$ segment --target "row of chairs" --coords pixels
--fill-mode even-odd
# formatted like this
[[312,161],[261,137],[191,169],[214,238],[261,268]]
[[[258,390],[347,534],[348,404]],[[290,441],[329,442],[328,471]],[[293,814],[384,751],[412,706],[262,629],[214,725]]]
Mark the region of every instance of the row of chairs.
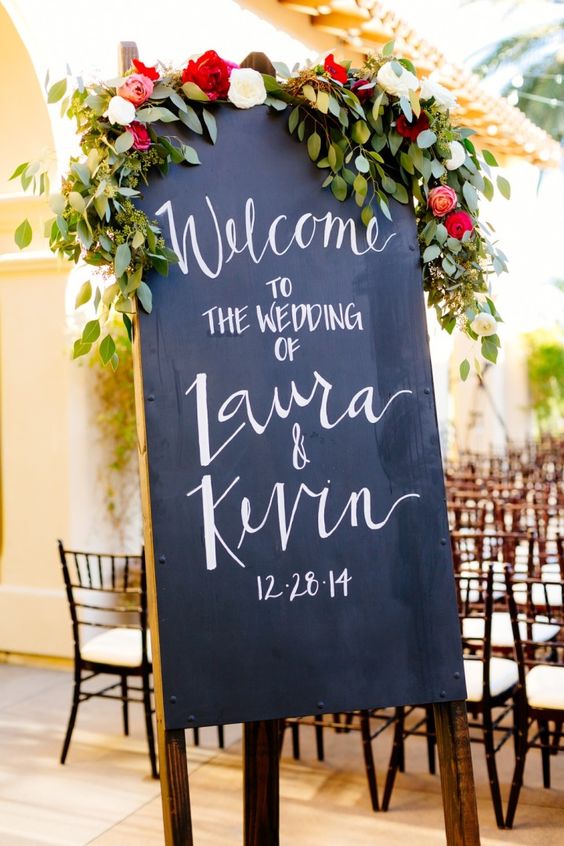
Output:
[[[451,533],[471,727],[478,730],[477,738],[484,744],[496,820],[499,828],[513,825],[528,748],[541,748],[545,786],[550,786],[550,756],[560,749],[564,711],[564,658],[562,600],[564,556],[560,537],[546,538],[543,544],[534,534],[464,531]],[[96,696],[122,702],[124,733],[129,731],[128,703],[135,700],[143,703],[152,776],[158,775],[152,717],[150,638],[148,634],[144,556],[101,555],[66,550],[60,541],[59,549],[71,615],[75,655],[74,689],[70,716],[60,762],[65,763],[80,703]],[[397,772],[405,766],[405,742],[412,735],[426,736],[430,771],[435,772],[433,708],[426,706],[413,724],[411,708],[366,711],[334,716],[330,722],[320,716],[286,720],[292,738],[294,756],[299,757],[299,725],[308,724],[315,726],[318,757],[323,758],[323,730],[360,733],[373,809],[380,809],[372,748],[373,740],[393,725],[393,742],[381,809],[388,809]],[[503,811],[495,755],[511,737],[516,751],[516,763],[507,815]],[[116,681],[93,690],[88,683],[98,677],[118,676]],[[219,727],[219,742],[223,745],[223,728]],[[530,728],[534,722],[538,727],[532,738]]]
[[[467,691],[470,739],[484,746],[494,814],[499,828],[512,828],[522,785],[526,756],[530,748],[541,749],[544,787],[550,787],[550,757],[562,749],[562,722],[564,718],[564,570],[561,544],[555,545],[553,554],[547,553],[534,536],[514,533],[473,533],[452,533],[453,558]],[[375,774],[367,767],[367,776],[373,809],[389,810],[397,774],[404,770],[406,741],[416,735],[426,739],[430,773],[435,773],[435,732],[432,706],[424,705],[336,716],[328,722],[319,717],[287,721],[294,733],[298,724],[315,725],[319,759],[323,756],[319,738],[324,726],[342,731],[344,726],[358,724],[364,738],[377,736],[386,728],[393,725],[393,739],[381,805],[375,787]],[[515,752],[514,769],[507,810],[503,807],[496,755],[508,741]],[[374,731],[369,727],[372,719],[380,720],[380,727]],[[295,734],[293,748],[296,757]]]

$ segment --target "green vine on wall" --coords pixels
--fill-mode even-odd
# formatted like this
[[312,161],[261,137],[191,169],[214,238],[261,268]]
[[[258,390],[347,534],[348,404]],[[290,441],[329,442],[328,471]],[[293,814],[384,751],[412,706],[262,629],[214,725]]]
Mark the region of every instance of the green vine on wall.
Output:
[[561,329],[549,330],[543,329],[526,334],[525,341],[528,355],[527,366],[531,403],[536,419],[540,434],[561,432],[564,418],[564,333]]
[[116,320],[112,329],[120,366],[114,373],[110,368],[101,367],[97,351],[91,351],[88,359],[94,381],[94,393],[96,412],[96,421],[101,441],[109,451],[108,459],[103,468],[103,476],[105,487],[105,505],[116,530],[121,528],[133,497],[138,495],[138,464],[136,458],[137,437],[133,373],[132,347],[124,327]]

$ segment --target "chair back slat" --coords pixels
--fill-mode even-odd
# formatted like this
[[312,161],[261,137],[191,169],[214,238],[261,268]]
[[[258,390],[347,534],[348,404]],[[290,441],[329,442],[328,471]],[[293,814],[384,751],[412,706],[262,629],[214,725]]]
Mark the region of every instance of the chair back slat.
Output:
[[144,555],[108,554],[69,550],[59,541],[60,558],[70,611],[76,652],[99,630],[121,628],[136,629],[141,632],[144,661],[147,661],[147,609]]

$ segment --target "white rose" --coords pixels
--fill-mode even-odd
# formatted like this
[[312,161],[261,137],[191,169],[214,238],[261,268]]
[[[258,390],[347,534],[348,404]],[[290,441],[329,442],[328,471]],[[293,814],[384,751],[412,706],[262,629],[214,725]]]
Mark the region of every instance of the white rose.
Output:
[[262,75],[256,70],[249,68],[240,68],[231,70],[228,98],[237,108],[246,109],[264,103],[266,99],[267,95]]
[[392,66],[392,62],[388,62],[379,69],[376,79],[379,85],[385,92],[399,97],[404,96],[409,96],[409,91],[418,89],[419,85],[419,81],[415,75],[400,65],[402,73],[398,76]]
[[465,163],[466,151],[463,145],[459,141],[450,142],[450,158],[443,163],[448,170],[455,170]]
[[135,118],[135,105],[121,96],[115,95],[109,102],[108,108],[105,114],[112,123],[117,123],[125,126],[130,124]]
[[457,101],[454,95],[447,89],[439,83],[427,77],[421,81],[421,87],[420,98],[424,100],[434,98],[436,105],[445,110],[452,109],[457,105]]
[[490,336],[495,334],[497,330],[497,323],[493,316],[486,312],[479,312],[471,322],[470,327],[474,333],[480,336]]

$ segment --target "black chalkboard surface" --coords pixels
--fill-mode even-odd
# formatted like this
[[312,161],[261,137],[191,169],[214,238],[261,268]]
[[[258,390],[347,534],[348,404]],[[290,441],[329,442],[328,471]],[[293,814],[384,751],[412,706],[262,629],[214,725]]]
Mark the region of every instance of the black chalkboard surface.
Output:
[[191,138],[203,164],[197,168],[174,168],[166,178],[153,180],[142,207],[160,222],[167,241],[181,259],[168,278],[152,277],[153,313],[140,318],[141,347],[166,728],[170,729],[391,705],[465,699],[465,692],[416,233],[412,209],[394,203],[392,224],[379,215],[366,231],[353,202],[340,203],[319,186],[325,175],[308,160],[304,147],[289,137],[282,117],[260,107],[241,112],[223,105],[217,114],[219,132],[216,146]]

